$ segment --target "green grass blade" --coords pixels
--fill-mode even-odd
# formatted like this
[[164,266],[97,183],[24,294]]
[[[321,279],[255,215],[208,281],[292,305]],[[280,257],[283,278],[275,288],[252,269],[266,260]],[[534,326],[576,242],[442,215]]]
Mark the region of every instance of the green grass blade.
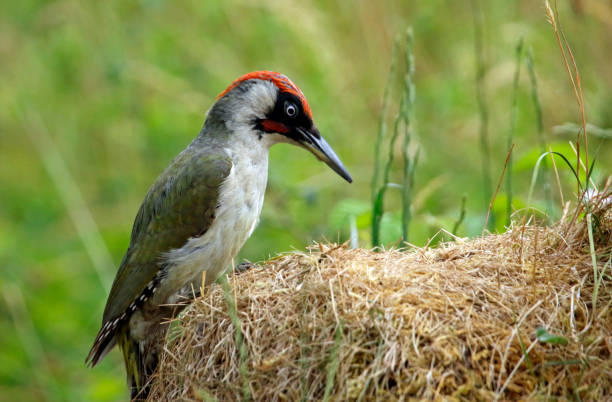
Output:
[[551,154],[556,155],[562,158],[562,159],[570,169],[577,181],[579,189],[582,189],[582,184],[579,176],[573,165],[570,162],[564,155],[558,152],[552,150]]
[[546,159],[546,158],[551,152],[546,151],[540,155],[536,162],[532,176],[529,189],[527,200],[527,205],[530,206],[531,204],[532,196],[535,185],[537,181],[538,173],[539,173],[540,165],[543,165]]
[[249,376],[247,363],[248,353],[247,347],[244,338],[241,321],[238,315],[236,302],[226,275],[222,275],[217,281],[222,287],[227,306],[229,316],[235,331],[235,341],[239,354],[239,359],[240,363],[239,368],[242,381],[242,392],[243,400],[248,401],[252,400],[252,397],[249,385]]
[[539,342],[552,344],[557,345],[566,345],[569,343],[568,339],[562,336],[549,333],[546,329],[542,327],[538,327],[536,330],[536,337]]
[[594,281],[594,287],[592,297],[592,310],[595,315],[599,289],[601,284],[601,280],[603,276],[603,272],[599,275],[597,267],[597,258],[594,246],[593,231],[592,226],[592,217],[591,213],[587,213],[586,217],[588,234],[589,242],[589,249],[591,257],[593,269]]

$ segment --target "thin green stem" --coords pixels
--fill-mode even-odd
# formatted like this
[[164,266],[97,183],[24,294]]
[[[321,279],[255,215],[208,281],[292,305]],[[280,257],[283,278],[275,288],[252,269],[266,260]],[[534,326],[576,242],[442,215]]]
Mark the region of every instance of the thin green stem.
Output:
[[[479,0],[471,0],[472,12],[474,25],[475,45],[474,49],[476,69],[476,92],[480,121],[480,127],[479,132],[482,166],[483,190],[483,199],[485,208],[488,208],[492,193],[491,178],[491,174],[490,149],[488,131],[488,124],[489,116],[484,79],[486,70],[484,51],[484,14]],[[488,228],[491,232],[495,226],[495,216],[489,211],[490,217],[486,219],[488,222]]]
[[[514,142],[518,115],[518,93],[520,77],[522,51],[523,47],[523,39],[521,36],[516,48],[516,64],[513,85],[513,91],[511,107],[511,112],[510,131],[508,136],[507,145],[509,149]],[[506,226],[509,227],[511,223],[513,194],[513,159],[511,154],[508,163],[507,173],[505,177],[507,198],[506,207]]]
[[409,241],[409,227],[411,219],[411,209],[412,193],[414,185],[414,178],[416,165],[418,161],[419,152],[418,149],[413,158],[410,154],[410,145],[412,133],[412,115],[415,96],[415,89],[413,79],[415,67],[412,45],[413,41],[413,34],[411,29],[408,29],[406,36],[406,48],[405,52],[406,66],[406,72],[404,78],[403,94],[405,101],[403,102],[404,108],[400,111],[404,125],[404,141],[402,149],[403,159],[403,175],[402,198],[402,241]]
[[459,218],[458,218],[453,227],[452,233],[457,236],[457,232],[466,215],[466,207],[467,195],[463,194],[461,201],[461,206]]

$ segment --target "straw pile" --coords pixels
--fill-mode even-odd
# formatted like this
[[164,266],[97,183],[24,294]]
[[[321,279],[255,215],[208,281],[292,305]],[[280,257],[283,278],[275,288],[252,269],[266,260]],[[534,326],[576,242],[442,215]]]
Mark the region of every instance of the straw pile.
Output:
[[401,400],[420,398],[459,400],[530,399],[557,397],[563,399],[612,400],[612,280],[609,260],[612,247],[612,209],[609,205],[594,212],[593,239],[599,280],[595,279],[586,220],[570,216],[552,228],[518,224],[504,234],[409,251],[392,250],[379,252],[334,245],[318,245],[308,252],[281,256],[230,279],[229,285],[211,287],[187,309],[175,323],[153,382],[149,400],[293,400],[320,399],[343,400]]

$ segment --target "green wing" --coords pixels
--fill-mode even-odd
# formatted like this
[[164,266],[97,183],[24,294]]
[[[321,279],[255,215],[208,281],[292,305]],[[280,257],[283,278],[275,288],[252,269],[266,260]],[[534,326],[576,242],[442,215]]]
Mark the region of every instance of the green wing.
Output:
[[211,151],[195,151],[191,148],[187,148],[173,162],[151,187],[135,219],[129,247],[116,276],[108,298],[103,317],[103,323],[113,319],[125,312],[133,301],[141,294],[160,268],[161,256],[164,252],[183,246],[189,238],[204,234],[213,222],[219,197],[219,188],[231,171],[232,165],[230,158],[221,150]]

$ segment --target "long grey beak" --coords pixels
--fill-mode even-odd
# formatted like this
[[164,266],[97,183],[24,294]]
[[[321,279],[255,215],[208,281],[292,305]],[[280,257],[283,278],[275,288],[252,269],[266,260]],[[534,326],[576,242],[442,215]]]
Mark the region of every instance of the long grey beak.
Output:
[[299,142],[304,147],[314,154],[318,159],[324,162],[333,170],[348,182],[351,183],[352,179],[349,173],[337,155],[331,147],[320,134],[317,128],[313,126],[312,130],[308,130],[298,127],[297,130],[303,137]]

